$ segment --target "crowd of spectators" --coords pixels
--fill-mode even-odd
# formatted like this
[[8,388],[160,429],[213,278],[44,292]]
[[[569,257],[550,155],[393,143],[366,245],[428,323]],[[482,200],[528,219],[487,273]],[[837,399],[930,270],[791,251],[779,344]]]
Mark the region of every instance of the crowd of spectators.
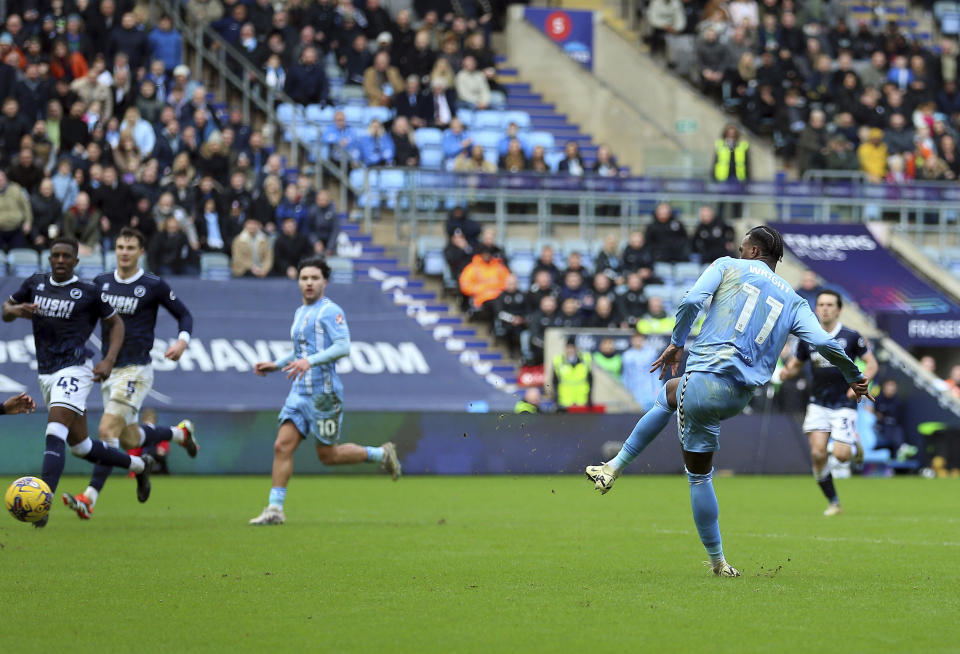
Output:
[[[10,2],[0,45],[0,249],[32,248],[41,253],[58,234],[78,238],[82,257],[109,251],[122,226],[136,227],[147,236],[149,269],[162,274],[198,274],[203,251],[229,255],[235,275],[290,275],[298,259],[308,252],[325,252],[336,248],[339,216],[327,190],[314,188],[312,177],[285,170],[282,157],[265,146],[264,134],[244,122],[241,110],[215,107],[207,90],[181,61],[182,42],[169,17],[161,16],[153,26],[146,24],[146,12],[123,0],[103,0],[98,3],[52,3],[51,14],[40,16],[30,3]],[[197,5],[220,6],[220,2],[191,2],[187,12],[198,10]]]
[[794,162],[799,174],[815,168],[864,175],[872,182],[904,183],[914,179],[929,181],[956,180],[960,170],[956,141],[960,120],[960,91],[957,86],[958,49],[956,40],[944,38],[937,48],[927,49],[903,31],[893,19],[882,30],[850,18],[843,3],[801,3],[794,0],[733,0],[728,3],[702,0],[651,0],[645,13],[649,42],[654,52],[665,51],[669,62],[686,70],[702,90],[754,132],[771,138],[778,154]]
[[[601,251],[594,253],[569,252],[563,266],[558,266],[552,246],[544,245],[531,272],[529,288],[521,289],[504,252],[498,245],[495,229],[482,227],[461,208],[453,209],[445,224],[449,240],[444,255],[453,277],[458,280],[464,308],[472,319],[489,323],[494,333],[510,350],[513,356],[521,356],[527,364],[536,365],[543,363],[543,335],[548,327],[632,328],[645,335],[670,333],[674,318],[665,311],[664,298],[644,293],[646,287],[664,282],[654,274],[654,262],[681,262],[695,260],[705,264],[734,253],[733,231],[708,204],[698,208],[699,223],[691,235],[668,204],[662,203],[655,208],[654,219],[645,231],[631,232],[626,244],[620,244],[614,235],[606,236]],[[583,262],[585,253],[592,255],[593,269],[588,269]]]

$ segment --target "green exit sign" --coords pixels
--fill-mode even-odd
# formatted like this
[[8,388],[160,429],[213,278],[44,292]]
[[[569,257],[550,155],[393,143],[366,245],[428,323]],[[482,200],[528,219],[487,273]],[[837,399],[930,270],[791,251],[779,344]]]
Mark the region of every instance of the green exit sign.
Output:
[[696,133],[698,126],[697,119],[687,118],[681,118],[676,120],[675,125],[675,131],[679,134],[687,134]]

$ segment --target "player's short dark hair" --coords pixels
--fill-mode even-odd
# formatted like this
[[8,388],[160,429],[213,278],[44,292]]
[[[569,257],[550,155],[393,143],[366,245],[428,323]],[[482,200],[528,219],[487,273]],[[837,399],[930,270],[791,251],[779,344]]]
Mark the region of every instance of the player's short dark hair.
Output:
[[838,308],[841,309],[843,308],[843,301],[841,295],[837,291],[830,289],[825,289],[820,291],[817,295],[817,299],[823,295],[833,295],[836,299]]
[[134,228],[125,225],[119,232],[117,239],[124,238],[133,238],[137,240],[141,248],[146,248],[147,243],[146,238],[142,232]]
[[321,272],[325,280],[329,280],[331,272],[331,269],[325,258],[321,256],[313,255],[300,260],[297,267],[298,275],[305,267],[315,267],[321,270]]
[[784,245],[782,235],[775,229],[765,225],[760,225],[748,231],[747,236],[760,248],[764,255],[764,258],[768,258],[774,261],[782,261],[784,250]]
[[50,245],[50,249],[59,244],[65,244],[70,246],[74,251],[75,256],[78,256],[79,252],[79,242],[75,238],[67,236],[58,236],[52,240]]

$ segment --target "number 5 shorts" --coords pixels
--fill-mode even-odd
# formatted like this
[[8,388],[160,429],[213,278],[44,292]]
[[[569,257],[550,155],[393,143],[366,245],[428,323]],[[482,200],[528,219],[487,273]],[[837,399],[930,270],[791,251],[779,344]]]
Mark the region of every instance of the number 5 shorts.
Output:
[[129,365],[114,369],[110,377],[102,383],[101,387],[103,400],[104,412],[124,419],[128,425],[138,423],[141,408],[148,394],[152,388],[154,380],[154,372],[152,366],[148,365]]
[[84,415],[86,408],[86,401],[93,384],[93,367],[92,360],[88,360],[82,365],[70,366],[49,374],[39,374],[39,382],[44,401],[48,409],[59,406],[67,408],[79,414]]
[[321,443],[327,445],[332,445],[337,443],[340,437],[343,410],[341,399],[333,394],[304,395],[294,392],[290,392],[278,417],[279,424],[289,421],[293,423],[303,438],[312,435]]

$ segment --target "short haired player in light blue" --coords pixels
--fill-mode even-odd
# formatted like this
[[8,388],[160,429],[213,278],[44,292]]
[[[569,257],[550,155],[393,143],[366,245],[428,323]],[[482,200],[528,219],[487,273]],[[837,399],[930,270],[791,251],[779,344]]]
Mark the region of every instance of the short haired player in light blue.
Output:
[[725,257],[717,260],[704,272],[680,303],[670,344],[653,365],[650,372],[661,369],[661,380],[669,370],[673,376],[677,373],[689,332],[706,300],[712,299],[701,331],[691,347],[683,377],[669,380],[661,389],[654,407],[642,417],[614,460],[586,468],[586,475],[601,493],[607,493],[622,470],[663,430],[675,410],[678,414],[679,433],[690,489],[694,520],[716,576],[736,577],[741,574],[724,559],[718,520],[719,509],[712,481],[712,457],[718,446],[720,422],[741,413],[757,388],[769,381],[788,335],[792,333],[813,347],[841,371],[857,398],[868,396],[868,384],[841,346],[824,331],[807,303],[774,271],[783,254],[783,241],[778,231],[763,225],[749,231],[740,246],[740,259]]
[[290,355],[274,362],[257,362],[253,371],[260,376],[282,369],[293,382],[278,419],[280,425],[274,446],[272,482],[268,505],[260,515],[249,521],[250,525],[279,525],[285,522],[284,503],[288,483],[293,471],[293,455],[300,442],[311,435],[315,438],[318,458],[326,465],[354,464],[366,461],[380,462],[395,481],[400,476],[401,468],[394,445],[388,442],[379,447],[366,447],[351,443],[339,444],[343,405],[343,386],[335,367],[336,361],[350,353],[350,336],[343,310],[324,295],[331,269],[322,257],[310,256],[298,264],[298,280],[303,303],[296,311],[290,333],[294,348]]

